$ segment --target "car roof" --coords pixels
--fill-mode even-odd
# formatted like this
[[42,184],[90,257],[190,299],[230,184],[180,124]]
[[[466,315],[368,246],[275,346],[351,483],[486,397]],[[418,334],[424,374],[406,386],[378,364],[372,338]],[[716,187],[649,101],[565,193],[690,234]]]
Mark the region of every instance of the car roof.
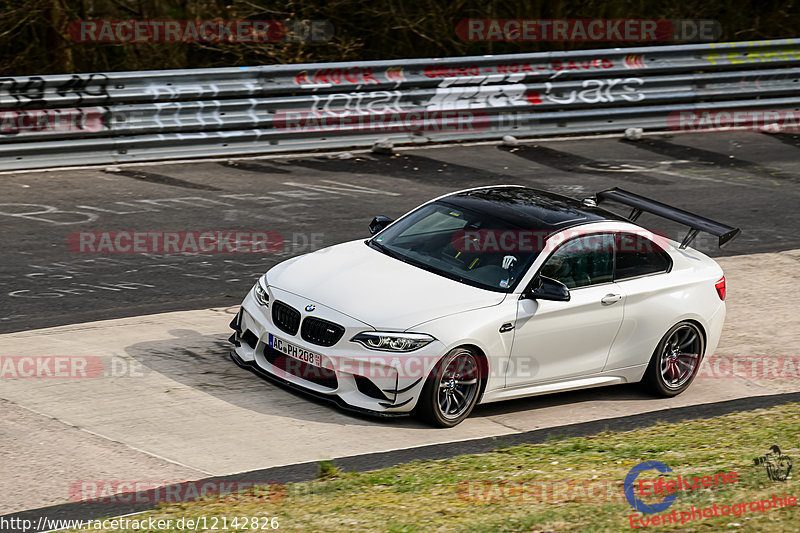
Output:
[[484,213],[512,223],[524,229],[557,231],[574,226],[593,222],[608,221],[630,221],[626,218],[602,208],[585,204],[576,199],[536,189],[519,186],[495,186],[462,191],[443,197],[438,200],[453,206]]

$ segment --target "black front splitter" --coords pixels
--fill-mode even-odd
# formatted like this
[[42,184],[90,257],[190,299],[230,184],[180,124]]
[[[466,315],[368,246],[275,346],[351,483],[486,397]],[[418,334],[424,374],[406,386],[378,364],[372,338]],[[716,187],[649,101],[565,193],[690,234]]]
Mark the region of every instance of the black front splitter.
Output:
[[243,361],[233,349],[229,353],[232,360],[240,367],[248,370],[259,376],[279,385],[286,387],[312,397],[336,404],[340,408],[344,410],[374,418],[397,418],[409,416],[412,413],[391,413],[375,411],[350,405],[337,396],[324,394],[319,392],[307,389],[264,370],[254,362]]

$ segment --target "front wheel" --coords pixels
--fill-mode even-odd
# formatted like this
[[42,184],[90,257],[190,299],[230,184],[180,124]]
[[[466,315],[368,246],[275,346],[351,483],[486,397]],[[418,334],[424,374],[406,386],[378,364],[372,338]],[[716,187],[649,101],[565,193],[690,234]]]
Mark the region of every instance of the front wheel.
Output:
[[659,343],[652,357],[643,379],[643,383],[648,391],[660,396],[669,397],[675,396],[687,389],[697,374],[704,352],[704,338],[698,326],[691,322],[681,322],[671,328]]
[[426,381],[416,408],[416,412],[419,417],[434,425],[441,427],[453,427],[459,423],[468,416],[477,402],[480,390],[481,380],[481,360],[475,352],[468,348],[456,348],[448,353],[434,368]]

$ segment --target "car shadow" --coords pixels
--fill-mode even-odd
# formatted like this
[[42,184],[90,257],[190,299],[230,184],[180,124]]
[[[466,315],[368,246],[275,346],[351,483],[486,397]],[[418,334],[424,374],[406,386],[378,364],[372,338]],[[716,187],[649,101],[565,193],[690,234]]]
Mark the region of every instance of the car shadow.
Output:
[[237,407],[262,414],[316,422],[358,425],[390,424],[407,428],[430,428],[410,416],[394,417],[379,417],[346,410],[333,403],[296,390],[288,386],[271,381],[237,365],[229,356],[231,345],[222,335],[202,335],[192,330],[176,329],[167,332],[174,338],[140,343],[126,347],[126,353],[143,366],[144,379],[148,378],[148,372],[155,372],[194,390],[207,394]]
[[553,393],[491,403],[477,406],[471,416],[476,417],[490,417],[553,407],[566,407],[571,406],[578,407],[582,404],[589,402],[606,402],[639,401],[657,398],[640,389],[638,384],[623,384],[611,386],[591,388],[580,390]]
[[[178,329],[168,331],[174,338],[158,341],[138,343],[126,348],[126,352],[144,367],[145,380],[148,372],[155,372],[188,387],[243,409],[266,415],[286,417],[297,420],[364,426],[385,425],[410,429],[431,429],[428,425],[408,416],[392,417],[373,416],[347,410],[330,401],[323,400],[260,376],[235,364],[229,357],[230,345],[224,337],[219,335],[201,335],[191,330]],[[552,407],[576,406],[588,402],[616,402],[654,398],[633,385],[614,386],[550,394],[506,401],[477,406],[471,417],[484,418]]]

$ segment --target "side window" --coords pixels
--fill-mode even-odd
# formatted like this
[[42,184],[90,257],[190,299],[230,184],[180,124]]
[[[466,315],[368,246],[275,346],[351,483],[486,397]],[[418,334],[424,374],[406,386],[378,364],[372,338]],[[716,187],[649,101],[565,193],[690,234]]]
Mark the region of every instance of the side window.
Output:
[[541,275],[555,279],[563,283],[570,289],[611,282],[613,276],[614,254],[614,237],[610,234],[591,234],[576,237],[564,243],[549,257],[540,271]]
[[666,272],[671,268],[672,262],[668,254],[653,241],[641,235],[630,233],[622,233],[617,235],[616,250],[617,248],[616,261],[615,280],[621,280],[646,275]]

